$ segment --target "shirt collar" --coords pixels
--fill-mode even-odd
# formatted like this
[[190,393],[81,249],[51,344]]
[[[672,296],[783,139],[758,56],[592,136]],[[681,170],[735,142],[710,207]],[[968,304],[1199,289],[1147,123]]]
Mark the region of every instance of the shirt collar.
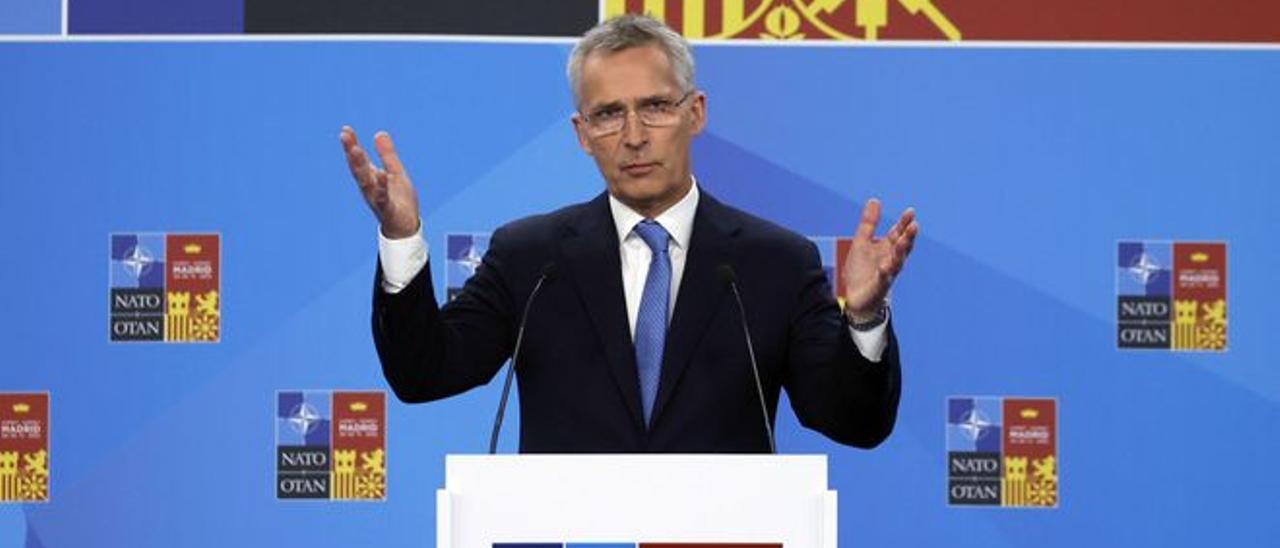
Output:
[[[693,183],[684,197],[654,219],[658,223],[668,232],[677,247],[687,250],[691,236],[693,222],[699,199],[698,181],[693,177]],[[619,242],[625,241],[639,222],[645,220],[643,216],[610,194],[609,203]]]

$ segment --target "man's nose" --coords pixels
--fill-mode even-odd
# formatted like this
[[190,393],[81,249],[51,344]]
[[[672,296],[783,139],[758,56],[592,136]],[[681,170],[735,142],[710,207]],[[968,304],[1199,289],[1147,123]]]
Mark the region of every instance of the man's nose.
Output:
[[624,126],[622,130],[622,143],[629,148],[639,148],[644,146],[648,141],[648,128],[641,121],[637,111],[629,110],[624,121]]

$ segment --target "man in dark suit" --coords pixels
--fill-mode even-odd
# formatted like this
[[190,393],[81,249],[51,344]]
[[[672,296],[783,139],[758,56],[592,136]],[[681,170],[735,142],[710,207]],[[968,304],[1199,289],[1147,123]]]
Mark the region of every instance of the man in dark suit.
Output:
[[[910,252],[919,227],[908,209],[883,238],[873,237],[880,213],[877,200],[866,203],[844,270],[844,312],[836,303],[813,244],[792,232],[725,205],[698,188],[690,168],[690,142],[706,125],[706,96],[693,86],[693,61],[686,42],[663,24],[643,16],[625,16],[602,23],[587,33],[571,54],[568,74],[578,108],[572,122],[582,148],[596,160],[608,190],[592,201],[507,224],[495,232],[483,261],[456,299],[440,308],[434,296],[414,190],[387,133],[374,136],[383,169],[374,166],[348,126],[340,134],[354,178],[381,223],[380,261],[374,289],[373,331],[385,376],[400,400],[417,403],[443,398],[488,382],[513,352],[522,315],[529,313],[518,365],[522,452],[769,452],[764,422],[773,423],[780,391],[785,388],[800,422],[843,444],[872,448],[888,436],[895,421],[901,383],[897,344],[888,319],[887,292]],[[759,367],[758,382],[753,371],[730,281],[740,289]]]

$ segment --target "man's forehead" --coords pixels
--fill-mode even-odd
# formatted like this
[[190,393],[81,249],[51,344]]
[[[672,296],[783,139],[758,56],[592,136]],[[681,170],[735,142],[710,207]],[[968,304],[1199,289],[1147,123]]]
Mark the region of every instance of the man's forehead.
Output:
[[647,44],[616,51],[594,51],[584,59],[582,67],[582,98],[585,104],[601,104],[617,102],[631,102],[652,97],[669,95],[679,87],[670,61],[657,45]]

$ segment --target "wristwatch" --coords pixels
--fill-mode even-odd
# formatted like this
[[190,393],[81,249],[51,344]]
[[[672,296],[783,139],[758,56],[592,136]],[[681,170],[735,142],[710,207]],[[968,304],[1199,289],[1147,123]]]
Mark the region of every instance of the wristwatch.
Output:
[[867,331],[878,327],[886,322],[889,317],[889,307],[887,302],[882,302],[874,315],[870,318],[863,321],[857,321],[850,315],[847,309],[844,314],[851,328],[857,331]]

